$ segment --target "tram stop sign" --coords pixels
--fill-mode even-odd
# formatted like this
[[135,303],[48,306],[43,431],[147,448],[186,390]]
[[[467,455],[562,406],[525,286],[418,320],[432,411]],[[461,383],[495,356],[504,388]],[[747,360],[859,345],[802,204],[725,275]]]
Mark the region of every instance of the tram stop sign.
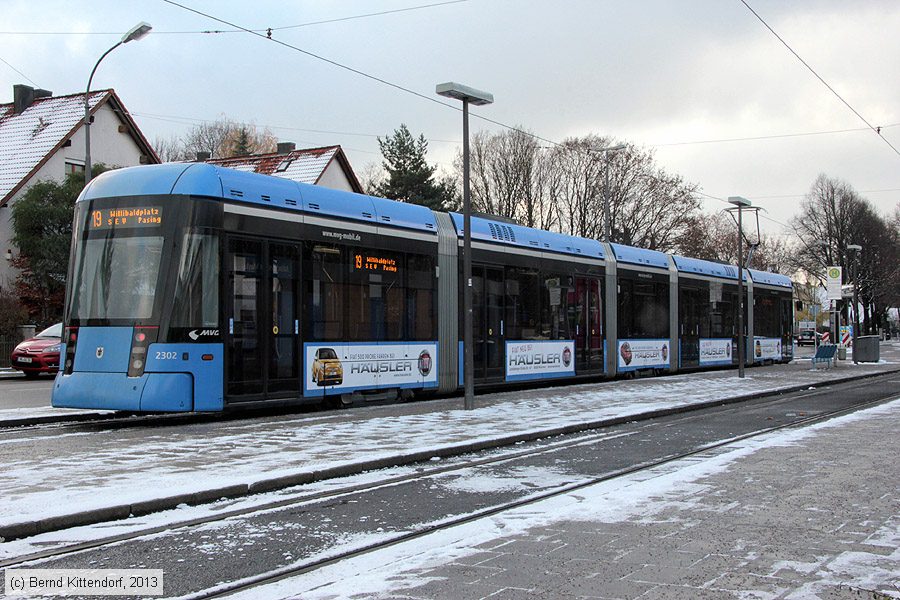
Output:
[[842,268],[839,266],[828,266],[826,272],[826,283],[827,299],[832,300],[842,300],[842,292],[841,288],[842,284]]

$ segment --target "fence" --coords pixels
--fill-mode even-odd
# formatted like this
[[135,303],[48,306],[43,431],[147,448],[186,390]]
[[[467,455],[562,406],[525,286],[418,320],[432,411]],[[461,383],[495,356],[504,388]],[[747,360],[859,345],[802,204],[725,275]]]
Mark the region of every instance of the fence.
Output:
[[6,368],[10,367],[10,356],[13,350],[20,340],[13,337],[4,336],[0,336],[0,368]]

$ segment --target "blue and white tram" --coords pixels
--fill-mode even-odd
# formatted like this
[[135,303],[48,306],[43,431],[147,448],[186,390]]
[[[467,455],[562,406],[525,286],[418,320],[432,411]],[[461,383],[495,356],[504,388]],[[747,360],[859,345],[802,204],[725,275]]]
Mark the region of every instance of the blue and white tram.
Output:
[[[93,180],[76,202],[65,317],[63,361],[53,389],[53,406],[138,411],[220,411],[244,406],[340,398],[347,401],[361,394],[392,396],[426,392],[452,392],[462,386],[461,299],[462,217],[417,206],[202,164],[169,164],[113,170]],[[559,378],[610,377],[633,370],[669,371],[735,365],[737,282],[735,267],[542,231],[487,218],[472,217],[475,385],[486,386]],[[781,275],[748,271],[747,288],[748,363],[791,359],[791,280]]]

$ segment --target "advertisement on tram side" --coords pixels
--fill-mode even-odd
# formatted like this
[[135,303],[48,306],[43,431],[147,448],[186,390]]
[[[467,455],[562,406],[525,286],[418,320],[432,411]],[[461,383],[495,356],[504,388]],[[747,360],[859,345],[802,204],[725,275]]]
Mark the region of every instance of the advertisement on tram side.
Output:
[[641,340],[619,340],[618,345],[617,358],[619,371],[625,371],[646,368],[666,368],[670,366],[669,359],[670,355],[669,340],[661,339],[643,339]]
[[548,341],[522,340],[522,341],[506,341],[506,381],[517,381],[571,376],[575,376],[575,367],[574,340]]
[[389,343],[342,343],[322,342],[304,344],[305,376],[304,395],[348,393],[355,390],[385,388],[424,388],[437,387],[437,342]]
[[767,360],[780,360],[783,358],[782,349],[782,340],[778,338],[772,338],[756,337],[754,340],[754,348],[753,352],[754,360],[758,361]]
[[732,364],[732,347],[733,343],[731,339],[709,339],[701,338],[699,349],[699,363],[703,366],[728,365]]

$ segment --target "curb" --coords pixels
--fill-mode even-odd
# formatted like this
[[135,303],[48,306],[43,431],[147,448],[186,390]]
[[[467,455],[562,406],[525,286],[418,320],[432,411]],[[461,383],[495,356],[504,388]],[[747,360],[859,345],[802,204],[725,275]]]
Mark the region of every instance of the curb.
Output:
[[[0,526],[0,541],[7,541],[68,528],[124,519],[172,509],[184,504],[199,505],[229,498],[237,498],[382,469],[402,466],[425,461],[435,457],[445,458],[467,453],[497,448],[540,439],[668,416],[802,391],[812,386],[808,383],[778,389],[615,417],[601,419],[536,431],[522,432],[511,435],[473,441],[392,456],[342,464],[316,471],[303,471],[244,484],[235,484],[206,490],[96,509],[31,521]],[[898,373],[900,368],[887,371],[847,377],[815,385],[816,389]]]
[[115,419],[121,419],[122,417],[114,412],[111,411],[102,413],[82,413],[66,415],[49,415],[34,417],[25,417],[0,420],[0,428],[6,428],[23,427],[47,424],[81,422],[95,420],[101,421]]

